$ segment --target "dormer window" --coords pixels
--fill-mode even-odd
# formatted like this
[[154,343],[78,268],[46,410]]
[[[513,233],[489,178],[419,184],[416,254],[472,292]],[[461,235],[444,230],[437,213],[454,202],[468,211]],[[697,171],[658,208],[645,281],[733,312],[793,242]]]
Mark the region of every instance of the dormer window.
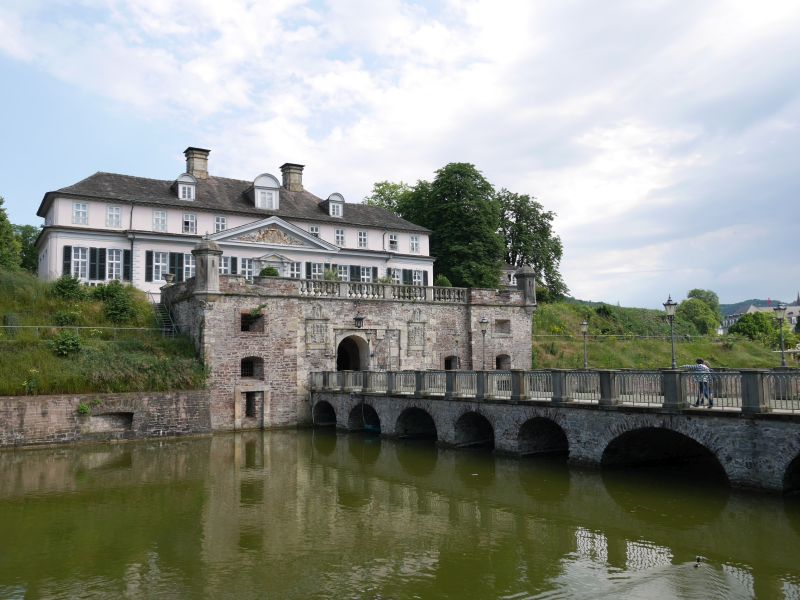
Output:
[[185,173],[179,176],[175,183],[175,190],[179,199],[190,201],[194,200],[196,196],[196,180],[192,175]]
[[342,195],[338,193],[334,193],[327,199],[328,209],[329,216],[342,218],[343,214],[344,199]]
[[278,210],[280,197],[279,192],[280,185],[277,179],[273,176],[269,174],[261,174],[254,180],[253,189],[253,195],[254,205],[256,208],[268,210]]

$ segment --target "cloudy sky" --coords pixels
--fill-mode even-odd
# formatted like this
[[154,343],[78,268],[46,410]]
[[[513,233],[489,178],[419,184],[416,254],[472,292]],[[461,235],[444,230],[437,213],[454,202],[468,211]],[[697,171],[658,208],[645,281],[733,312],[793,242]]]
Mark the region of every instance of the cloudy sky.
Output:
[[43,195],[101,170],[171,180],[184,170],[183,148],[191,145],[209,148],[211,174],[249,180],[288,161],[306,164],[305,187],[323,198],[336,191],[359,203],[376,181],[432,179],[435,170],[454,161],[474,163],[495,186],[533,195],[557,214],[556,229],[565,246],[561,272],[576,298],[658,308],[669,294],[681,300],[692,287],[714,289],[725,303],[761,296],[793,301],[800,284],[800,2],[761,0],[648,1],[494,0],[426,2],[336,0],[328,2],[293,0],[3,0],[0,4],[0,142],[0,189],[13,222],[39,224],[35,211]]

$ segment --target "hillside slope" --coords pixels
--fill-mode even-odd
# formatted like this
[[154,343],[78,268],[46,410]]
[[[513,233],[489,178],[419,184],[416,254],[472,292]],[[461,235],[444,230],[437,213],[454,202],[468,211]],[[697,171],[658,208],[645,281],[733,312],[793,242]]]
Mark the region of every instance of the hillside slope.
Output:
[[120,317],[120,306],[100,299],[102,292],[95,292],[84,298],[64,299],[55,295],[53,284],[44,283],[27,272],[0,270],[0,395],[145,391],[203,388],[205,371],[195,356],[193,345],[185,338],[165,339],[158,330],[140,329],[154,327],[151,307],[142,293],[132,288],[125,288],[124,317]]

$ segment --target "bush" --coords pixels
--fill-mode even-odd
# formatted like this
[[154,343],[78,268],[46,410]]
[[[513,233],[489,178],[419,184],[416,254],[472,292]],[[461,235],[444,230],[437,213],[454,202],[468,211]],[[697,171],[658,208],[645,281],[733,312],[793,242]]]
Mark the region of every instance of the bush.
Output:
[[278,277],[279,273],[277,269],[273,266],[269,266],[262,269],[259,274],[260,277]]
[[57,298],[68,300],[79,301],[84,300],[87,296],[86,288],[82,285],[79,279],[65,275],[54,281],[50,289],[52,295]]
[[326,281],[340,281],[340,276],[339,278],[338,272],[332,269],[325,269],[323,273],[323,279]]
[[81,313],[76,310],[70,310],[67,309],[58,311],[53,315],[53,319],[56,325],[63,326],[78,325],[81,321]]
[[91,411],[89,406],[85,403],[84,402],[80,402],[76,410],[76,412],[80,415],[84,416],[89,415]]
[[448,278],[443,274],[438,274],[434,280],[434,286],[439,287],[452,287],[452,284]]
[[67,356],[71,354],[79,352],[81,348],[81,340],[79,336],[75,331],[63,330],[52,340],[50,342],[50,346],[53,352],[60,356]]

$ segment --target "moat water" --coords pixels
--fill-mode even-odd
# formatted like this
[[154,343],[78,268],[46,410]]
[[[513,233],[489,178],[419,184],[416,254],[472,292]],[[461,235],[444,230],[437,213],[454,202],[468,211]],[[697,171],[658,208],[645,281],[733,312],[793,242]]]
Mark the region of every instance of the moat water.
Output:
[[430,445],[318,430],[217,435],[207,438],[0,452],[0,598],[515,598],[800,598],[800,500],[734,492],[701,471],[689,474],[685,468],[599,472],[570,469],[562,459],[506,459],[481,450],[443,450]]

